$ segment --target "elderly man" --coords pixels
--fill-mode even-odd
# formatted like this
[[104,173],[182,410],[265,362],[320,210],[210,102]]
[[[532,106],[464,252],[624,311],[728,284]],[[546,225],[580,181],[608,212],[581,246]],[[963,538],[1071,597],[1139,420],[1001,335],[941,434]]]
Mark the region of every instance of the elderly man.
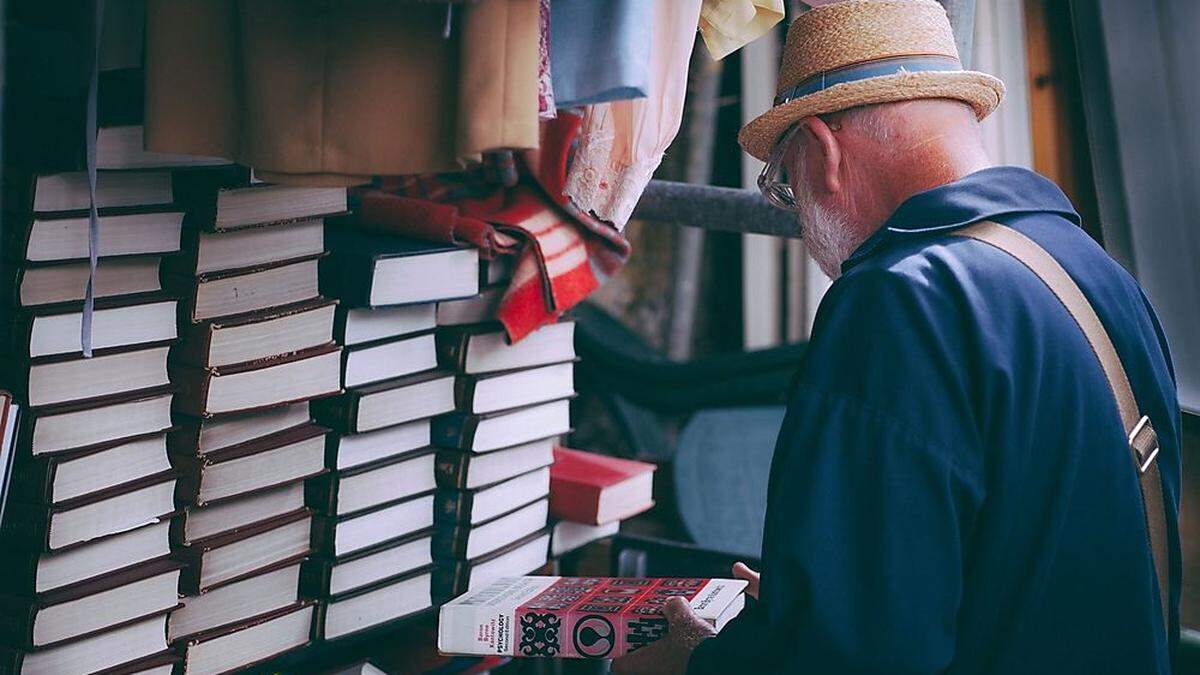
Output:
[[735,569],[759,600],[717,636],[682,603],[668,605],[669,636],[613,664],[616,673],[1170,673],[1177,642],[1180,565],[1177,524],[1180,471],[1179,414],[1167,345],[1152,309],[1134,280],[1079,228],[1080,219],[1063,193],[1047,179],[1022,168],[989,166],[977,122],[998,104],[1004,88],[993,77],[961,70],[945,14],[934,0],[852,0],[806,12],[789,29],[776,106],[743,129],[739,139],[749,152],[769,162],[760,184],[771,201],[798,212],[809,252],[835,282],[821,305],[772,464],[760,578],[742,565]]

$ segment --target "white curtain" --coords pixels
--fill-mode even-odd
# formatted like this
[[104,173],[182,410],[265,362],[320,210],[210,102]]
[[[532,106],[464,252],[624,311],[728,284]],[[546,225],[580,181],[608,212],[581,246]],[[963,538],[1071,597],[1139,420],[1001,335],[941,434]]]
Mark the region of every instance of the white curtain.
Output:
[[1085,105],[1106,248],[1136,276],[1158,312],[1171,346],[1179,384],[1180,405],[1187,411],[1200,413],[1200,91],[1195,70],[1200,63],[1200,3],[1193,0],[1073,0],[1073,7]]

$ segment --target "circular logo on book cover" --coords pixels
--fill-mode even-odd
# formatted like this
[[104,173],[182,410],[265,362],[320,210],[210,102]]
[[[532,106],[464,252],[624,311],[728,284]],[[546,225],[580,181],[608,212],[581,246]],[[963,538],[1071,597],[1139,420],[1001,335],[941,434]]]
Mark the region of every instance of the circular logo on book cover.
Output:
[[584,657],[601,658],[606,656],[613,650],[615,643],[615,632],[612,624],[605,616],[597,614],[591,614],[584,617],[575,624],[572,638],[575,651]]

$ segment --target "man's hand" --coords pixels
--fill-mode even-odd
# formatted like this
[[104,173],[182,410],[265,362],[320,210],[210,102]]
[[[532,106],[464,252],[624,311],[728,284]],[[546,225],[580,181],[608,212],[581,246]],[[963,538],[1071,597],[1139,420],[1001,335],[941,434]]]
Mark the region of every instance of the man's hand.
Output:
[[753,570],[743,563],[739,562],[733,565],[732,572],[734,578],[745,580],[749,583],[744,593],[757,600],[759,595],[760,574]]
[[666,636],[630,654],[612,661],[612,671],[613,675],[639,675],[643,674],[666,675],[682,675],[686,671],[691,653],[700,642],[715,635],[716,631],[706,622],[697,616],[687,601],[680,597],[673,597],[663,606],[663,613],[668,622],[668,631]]

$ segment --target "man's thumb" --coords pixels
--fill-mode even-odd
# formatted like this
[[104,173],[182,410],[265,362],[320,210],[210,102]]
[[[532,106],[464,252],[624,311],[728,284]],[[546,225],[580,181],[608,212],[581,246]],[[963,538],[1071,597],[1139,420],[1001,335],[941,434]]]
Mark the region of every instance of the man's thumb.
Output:
[[670,598],[664,605],[662,611],[669,623],[673,625],[680,623],[691,622],[692,616],[692,611],[687,600],[678,596]]

